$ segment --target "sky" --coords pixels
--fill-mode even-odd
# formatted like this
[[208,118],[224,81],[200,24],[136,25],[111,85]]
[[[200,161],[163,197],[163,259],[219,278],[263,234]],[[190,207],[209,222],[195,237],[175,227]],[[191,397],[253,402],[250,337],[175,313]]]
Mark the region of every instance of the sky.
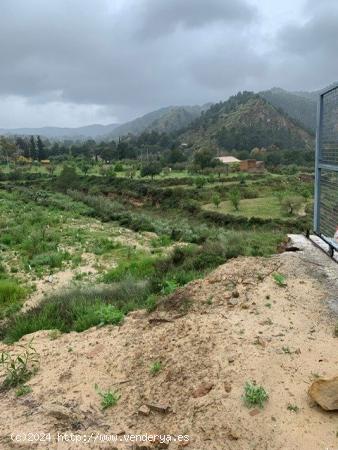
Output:
[[291,90],[315,90],[320,89],[338,79],[338,0],[60,0],[0,0],[0,128],[55,126],[75,127],[95,123],[106,124],[130,120],[147,112],[169,105],[193,105],[224,100],[241,90],[258,91],[276,86]]

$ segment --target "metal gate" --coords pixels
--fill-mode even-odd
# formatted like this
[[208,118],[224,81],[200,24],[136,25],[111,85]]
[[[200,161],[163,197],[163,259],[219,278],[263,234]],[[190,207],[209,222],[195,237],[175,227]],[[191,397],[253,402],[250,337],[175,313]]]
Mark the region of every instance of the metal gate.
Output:
[[315,194],[314,217],[314,231],[319,236],[329,245],[331,257],[334,254],[334,250],[338,251],[338,235],[337,231],[338,225],[338,82],[337,84],[322,92],[319,97],[317,115],[316,153],[315,174]]

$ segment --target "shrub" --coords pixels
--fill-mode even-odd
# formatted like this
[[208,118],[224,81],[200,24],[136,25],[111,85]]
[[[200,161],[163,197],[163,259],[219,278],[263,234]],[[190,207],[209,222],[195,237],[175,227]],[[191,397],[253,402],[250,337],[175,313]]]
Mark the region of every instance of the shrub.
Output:
[[155,260],[154,257],[146,256],[140,256],[134,255],[133,259],[130,261],[120,263],[117,267],[107,272],[103,277],[103,281],[106,283],[110,283],[120,281],[128,277],[132,277],[136,279],[141,279],[149,277],[153,274],[154,270],[154,264]]
[[71,255],[67,252],[52,252],[50,253],[46,253],[37,255],[32,258],[29,262],[30,266],[34,268],[37,267],[43,266],[47,266],[51,268],[61,268],[64,260],[69,260]]

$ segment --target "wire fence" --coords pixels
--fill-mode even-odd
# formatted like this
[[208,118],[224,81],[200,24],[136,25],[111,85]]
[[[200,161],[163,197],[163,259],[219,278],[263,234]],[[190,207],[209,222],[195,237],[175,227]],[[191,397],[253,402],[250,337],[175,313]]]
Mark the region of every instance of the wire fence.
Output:
[[332,247],[338,250],[338,85],[337,85],[320,94],[318,105],[317,132],[316,147],[316,171],[315,194],[314,231],[320,236]]

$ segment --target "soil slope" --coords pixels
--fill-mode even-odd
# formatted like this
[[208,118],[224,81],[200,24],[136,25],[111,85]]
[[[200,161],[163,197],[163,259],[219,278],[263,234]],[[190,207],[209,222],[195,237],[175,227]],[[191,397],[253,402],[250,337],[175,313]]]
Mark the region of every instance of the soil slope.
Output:
[[[308,400],[307,391],[311,382],[319,376],[331,377],[338,374],[337,338],[332,335],[335,319],[327,303],[328,282],[325,265],[332,262],[324,256],[315,260],[307,251],[277,255],[271,258],[238,258],[220,267],[203,280],[195,281],[173,295],[152,314],[141,311],[130,313],[121,327],[108,327],[63,335],[52,341],[47,331],[34,334],[34,344],[41,356],[40,369],[28,383],[32,390],[30,394],[17,398],[13,390],[0,394],[0,449],[6,449],[141,448],[168,448],[172,450],[184,447],[194,450],[298,449],[315,450],[338,447],[337,414],[323,411]],[[190,443],[171,442],[169,447],[124,443],[56,443],[57,433],[68,432],[84,436],[116,433],[123,439],[126,434],[152,434],[189,435]],[[253,380],[264,387],[270,397],[263,409],[247,408],[242,399],[244,384]],[[96,383],[103,389],[117,389],[121,396],[117,406],[101,411],[99,397],[94,387]],[[51,433],[53,441],[34,443],[11,441],[11,433]],[[271,276],[275,272],[284,274],[288,286],[279,287]],[[149,371],[154,361],[161,361],[163,367],[155,377]],[[138,409],[147,404],[152,405],[149,415],[143,415]],[[0,350],[14,350],[18,347],[0,344]],[[299,412],[289,411],[288,404],[299,407]],[[27,342],[33,336],[26,336],[20,343]],[[162,412],[153,408],[162,404]]]

